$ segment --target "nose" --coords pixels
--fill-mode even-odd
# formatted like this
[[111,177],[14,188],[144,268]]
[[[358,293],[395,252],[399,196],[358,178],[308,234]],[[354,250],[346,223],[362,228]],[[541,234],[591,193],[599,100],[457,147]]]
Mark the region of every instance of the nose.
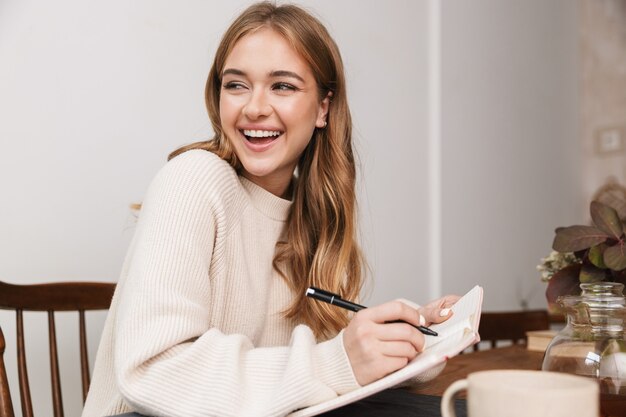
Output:
[[263,90],[258,89],[258,90],[252,92],[252,93],[249,97],[249,101],[245,105],[243,109],[243,113],[248,119],[255,120],[270,115],[272,111],[272,108],[269,102],[268,98],[266,94]]

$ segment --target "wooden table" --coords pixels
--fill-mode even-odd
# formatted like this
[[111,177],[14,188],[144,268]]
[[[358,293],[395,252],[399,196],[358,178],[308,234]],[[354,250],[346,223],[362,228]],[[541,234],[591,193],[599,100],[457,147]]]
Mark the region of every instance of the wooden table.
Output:
[[[497,369],[507,369],[540,370],[543,360],[544,352],[530,351],[523,345],[514,345],[510,346],[462,354],[448,360],[446,366],[440,375],[433,380],[411,389],[412,393],[436,396],[443,396],[444,391],[455,381],[466,378],[468,374],[479,371]],[[464,398],[465,393],[463,392],[457,397]]]
[[[441,374],[433,380],[415,387],[411,387],[409,391],[416,394],[441,397],[447,388],[455,381],[466,378],[470,373],[487,370],[504,369],[540,370],[545,352],[530,351],[526,349],[525,345],[514,345],[505,347],[480,351],[459,355],[449,360]],[[626,416],[626,402],[620,396],[610,396],[605,398],[601,397],[601,417],[620,416]],[[465,398],[466,392],[461,390],[455,398]]]

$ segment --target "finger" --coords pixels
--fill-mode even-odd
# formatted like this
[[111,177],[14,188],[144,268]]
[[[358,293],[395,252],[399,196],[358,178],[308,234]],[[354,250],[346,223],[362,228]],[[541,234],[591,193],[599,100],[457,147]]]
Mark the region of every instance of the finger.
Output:
[[415,309],[419,309],[420,305],[413,302],[409,300],[401,298],[395,300],[398,301],[399,301]]
[[378,325],[377,331],[379,334],[378,339],[382,341],[390,341],[407,342],[411,344],[416,351],[420,352],[424,349],[425,340],[424,335],[412,326],[406,323],[394,323],[392,324],[386,324]]
[[409,361],[416,357],[419,352],[415,348],[411,343],[403,342],[394,341],[390,342],[385,342],[381,344],[380,352],[384,355],[388,357],[394,357],[407,358]]
[[420,311],[421,315],[425,318],[426,322],[426,327],[434,323],[436,324],[441,323],[449,319],[453,315],[453,311],[449,308],[421,308]]
[[447,295],[443,297],[436,300],[432,301],[424,306],[424,308],[448,308],[454,305],[461,297],[457,295]]
[[448,308],[452,306],[457,303],[460,299],[461,297],[457,295],[445,295],[441,300],[440,308]]
[[399,320],[405,321],[416,326],[420,326],[420,313],[415,309],[399,301],[393,301],[363,310],[358,313],[377,323],[381,323]]

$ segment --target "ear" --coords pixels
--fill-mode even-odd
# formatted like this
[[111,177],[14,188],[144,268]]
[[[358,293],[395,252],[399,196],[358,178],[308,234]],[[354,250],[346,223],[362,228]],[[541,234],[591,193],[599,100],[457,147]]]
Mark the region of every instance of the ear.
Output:
[[332,96],[332,92],[328,92],[327,96],[321,101],[319,105],[318,114],[315,125],[318,128],[322,128],[326,127],[327,121],[327,116],[329,109],[331,98]]

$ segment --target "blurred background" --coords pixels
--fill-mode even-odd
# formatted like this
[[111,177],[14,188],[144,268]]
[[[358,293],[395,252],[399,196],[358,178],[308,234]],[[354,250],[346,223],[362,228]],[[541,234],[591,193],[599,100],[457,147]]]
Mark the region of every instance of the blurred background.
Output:
[[[372,272],[364,299],[369,305],[402,296],[422,303],[445,293],[464,293],[478,283],[485,288],[484,311],[545,308],[545,285],[535,267],[550,251],[555,227],[588,222],[588,202],[607,181],[626,184],[624,142],[626,138],[626,0],[419,0],[309,0],[297,2],[321,18],[341,48],[346,69],[359,163],[359,202],[362,242]],[[141,201],[150,181],[172,150],[191,142],[212,137],[202,98],[205,79],[222,32],[251,1],[83,0],[0,0],[0,141],[5,156],[0,166],[0,280],[18,284],[58,281],[116,281],[137,219],[128,206]],[[46,318],[26,313],[28,365],[36,415],[50,415]],[[59,313],[57,323],[66,415],[80,415],[77,318]],[[18,401],[15,364],[15,315],[0,311],[0,324],[7,339],[6,360],[14,403]],[[105,312],[89,315],[90,360],[95,354]]]

